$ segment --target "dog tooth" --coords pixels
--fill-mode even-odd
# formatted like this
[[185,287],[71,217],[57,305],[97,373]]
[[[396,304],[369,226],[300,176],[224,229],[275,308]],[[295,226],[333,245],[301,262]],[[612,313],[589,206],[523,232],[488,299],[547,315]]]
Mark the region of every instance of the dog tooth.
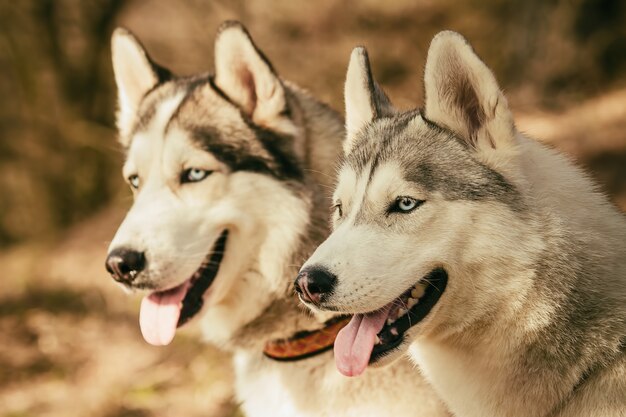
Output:
[[425,290],[423,286],[419,285],[420,286],[415,286],[411,291],[411,297],[417,299],[418,299],[424,295],[424,292]]
[[377,335],[375,339],[375,344],[380,344],[381,342],[381,341],[378,335]]
[[390,333],[394,336],[398,336],[399,334],[397,328],[396,329],[395,327],[390,329]]
[[418,302],[418,300],[414,298],[409,298],[407,302],[407,307],[410,309],[415,306]]
[[399,308],[398,313],[398,318],[401,317],[407,313],[407,310],[403,308]]
[[386,323],[388,324],[386,325],[390,325],[394,323],[392,322],[396,321],[390,318],[388,318]]

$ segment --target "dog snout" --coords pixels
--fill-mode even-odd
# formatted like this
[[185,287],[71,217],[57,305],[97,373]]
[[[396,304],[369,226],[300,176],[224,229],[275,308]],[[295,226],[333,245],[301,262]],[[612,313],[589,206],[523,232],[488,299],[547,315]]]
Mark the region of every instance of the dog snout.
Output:
[[295,289],[303,301],[315,304],[320,304],[333,290],[337,281],[337,277],[325,268],[317,267],[310,267],[301,271],[298,275],[295,282]]
[[131,284],[139,273],[145,269],[146,264],[145,253],[131,249],[122,247],[112,250],[108,255],[105,264],[106,269],[116,281],[126,284]]

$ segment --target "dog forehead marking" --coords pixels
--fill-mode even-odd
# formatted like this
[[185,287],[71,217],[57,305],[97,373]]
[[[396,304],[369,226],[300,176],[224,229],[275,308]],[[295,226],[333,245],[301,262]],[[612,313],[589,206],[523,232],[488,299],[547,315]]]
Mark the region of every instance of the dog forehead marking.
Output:
[[348,199],[350,212],[348,213],[347,222],[351,224],[355,223],[359,212],[360,212],[366,197],[369,180],[369,171],[372,169],[371,164],[367,166],[359,173],[354,172],[351,168],[349,170],[353,173],[350,177],[354,179],[353,186],[348,192],[350,196]]
[[185,96],[184,91],[180,91],[165,99],[155,108],[154,115],[144,129],[137,131],[134,136],[129,148],[129,160],[131,155],[137,168],[147,169],[149,164],[157,150],[162,148],[165,137],[165,131],[171,119],[179,107]]
[[391,191],[393,193],[393,189],[398,187],[404,180],[404,175],[403,170],[397,162],[391,161],[386,161],[377,166],[376,170],[371,173],[368,189],[367,197],[369,202],[380,202],[386,199]]
[[[425,120],[419,113],[411,113],[376,121],[363,134],[363,140],[347,159],[347,163],[358,172],[363,172],[370,166],[370,178],[375,177],[381,164],[392,160],[401,168],[398,177],[428,192],[439,192],[446,200],[459,200],[478,201],[491,200],[507,205],[513,210],[520,212],[525,209],[520,201],[519,192],[513,183],[509,182],[504,174],[473,157],[470,150],[463,146],[452,132]],[[400,127],[394,127],[395,120]]]
[[145,133],[146,134],[152,136],[160,135],[165,138],[166,129],[170,121],[178,109],[186,95],[185,91],[178,91],[173,95],[163,100],[161,104],[157,106],[155,115],[149,124]]

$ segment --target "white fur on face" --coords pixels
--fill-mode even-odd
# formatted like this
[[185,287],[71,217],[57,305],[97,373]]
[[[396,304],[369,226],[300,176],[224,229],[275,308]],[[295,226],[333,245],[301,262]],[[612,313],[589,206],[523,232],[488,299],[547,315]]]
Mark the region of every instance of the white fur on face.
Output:
[[[504,224],[515,224],[518,220],[504,205],[459,200],[449,202],[436,192],[428,193],[404,179],[401,168],[392,161],[380,164],[369,182],[369,167],[358,174],[346,164],[340,172],[335,198],[345,205],[342,219],[335,213],[335,229],[328,239],[319,246],[303,267],[322,266],[336,275],[338,280],[333,292],[325,300],[325,305],[346,313],[365,313],[379,309],[397,297],[434,269],[443,266],[452,277],[448,283],[445,296],[436,307],[438,311],[421,323],[422,328],[433,328],[436,323],[445,322],[448,328],[460,329],[489,310],[491,298],[496,297],[490,276],[481,275],[480,279],[472,276],[477,267],[494,264],[493,271],[500,271],[503,266],[502,258],[514,251],[517,245],[523,245],[524,237],[519,235],[519,229],[503,227]],[[426,201],[423,205],[408,214],[387,213],[387,209],[397,196],[407,196]],[[511,281],[500,285],[499,292],[504,287],[522,299],[529,289],[525,281]],[[472,309],[456,310],[455,305],[472,303]],[[520,308],[520,304],[511,300],[510,309]],[[514,269],[518,265],[506,264]],[[501,242],[495,247],[493,241]]]
[[[405,259],[413,238],[411,234],[399,234],[382,229],[379,222],[387,222],[387,209],[397,196],[414,195],[419,199],[418,190],[404,180],[399,166],[392,163],[384,163],[378,167],[370,181],[370,167],[366,168],[358,176],[350,166],[344,166],[340,172],[335,200],[343,203],[343,218],[339,219],[335,216],[335,230],[325,242],[319,246],[303,267],[314,265],[322,265],[337,275],[338,284],[328,302],[345,312],[369,312],[385,305],[419,280],[419,273],[427,274],[426,260],[421,257],[419,253],[414,254],[409,262]],[[391,270],[398,279],[386,279]],[[397,214],[391,216],[403,216]]]
[[[343,169],[340,174],[340,182],[335,193],[335,201],[341,202],[342,206],[343,216],[345,218],[354,220],[360,210],[364,195],[365,195],[367,186],[367,177],[362,175],[358,176],[352,169]],[[345,185],[341,184],[345,180]]]
[[391,162],[387,162],[379,166],[368,187],[366,197],[368,202],[373,205],[383,203],[391,203],[396,197],[409,195],[413,194],[416,198],[420,192],[415,192],[415,187],[410,185],[403,179],[402,170],[398,164]]
[[[113,240],[110,247],[129,247],[145,253],[148,263],[143,279],[151,285],[161,289],[173,287],[188,279],[207,255],[211,244],[221,230],[207,230],[199,227],[199,220],[194,215],[200,204],[191,198],[186,208],[181,202],[177,181],[186,161],[184,155],[195,149],[191,144],[175,140],[167,140],[164,136],[166,126],[182,100],[184,95],[180,93],[163,101],[157,109],[149,127],[137,133],[129,149],[128,158],[124,168],[124,176],[138,175],[140,185],[135,194],[135,202]],[[166,261],[181,250],[189,254],[182,262],[173,263]],[[205,167],[224,172],[213,158],[196,167]],[[188,240],[189,235],[201,234],[198,239]],[[176,136],[174,131],[169,136]]]
[[[202,320],[205,336],[215,342],[225,342],[235,330],[258,315],[277,295],[283,293],[288,283],[284,276],[293,249],[298,243],[299,230],[304,230],[308,221],[306,203],[273,178],[250,172],[232,172],[211,154],[198,148],[186,132],[173,123],[164,136],[164,129],[183,96],[176,96],[163,102],[157,110],[153,120],[146,130],[138,133],[132,141],[123,175],[139,174],[140,187],[135,196],[135,202],[111,243],[110,249],[125,246],[146,253],[147,270],[138,276],[138,281],[158,290],[163,290],[177,286],[192,276],[209,254],[216,239],[223,230],[228,229],[229,233],[225,254],[214,282],[207,293],[207,305]],[[181,171],[190,168],[198,168],[213,172],[201,182],[180,184]],[[249,308],[241,308],[244,302]]]
[[[229,239],[224,260],[220,272],[211,288],[209,300],[210,308],[206,309],[201,320],[202,329],[206,338],[215,343],[225,343],[237,329],[260,315],[270,302],[279,297],[283,297],[290,281],[285,279],[291,266],[291,256],[308,224],[307,203],[292,193],[276,180],[260,174],[242,172],[232,174],[228,197],[236,203],[241,216],[237,221],[232,223],[235,229],[246,223],[249,229],[239,234],[237,241]],[[230,264],[233,270],[226,272],[222,268]]]

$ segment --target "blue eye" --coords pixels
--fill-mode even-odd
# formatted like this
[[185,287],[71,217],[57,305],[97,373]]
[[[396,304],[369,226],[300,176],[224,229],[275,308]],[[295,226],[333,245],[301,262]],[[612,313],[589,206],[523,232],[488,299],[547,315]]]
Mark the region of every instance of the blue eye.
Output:
[[398,197],[392,205],[389,210],[389,212],[407,213],[411,212],[424,203],[424,201],[420,200],[410,197],[402,196],[404,197]]
[[135,174],[130,176],[127,179],[130,185],[133,189],[138,189],[140,184],[140,180],[138,175]]
[[189,168],[191,169],[184,170],[181,175],[181,183],[199,182],[203,180],[213,172],[211,171],[205,170],[197,168]]

